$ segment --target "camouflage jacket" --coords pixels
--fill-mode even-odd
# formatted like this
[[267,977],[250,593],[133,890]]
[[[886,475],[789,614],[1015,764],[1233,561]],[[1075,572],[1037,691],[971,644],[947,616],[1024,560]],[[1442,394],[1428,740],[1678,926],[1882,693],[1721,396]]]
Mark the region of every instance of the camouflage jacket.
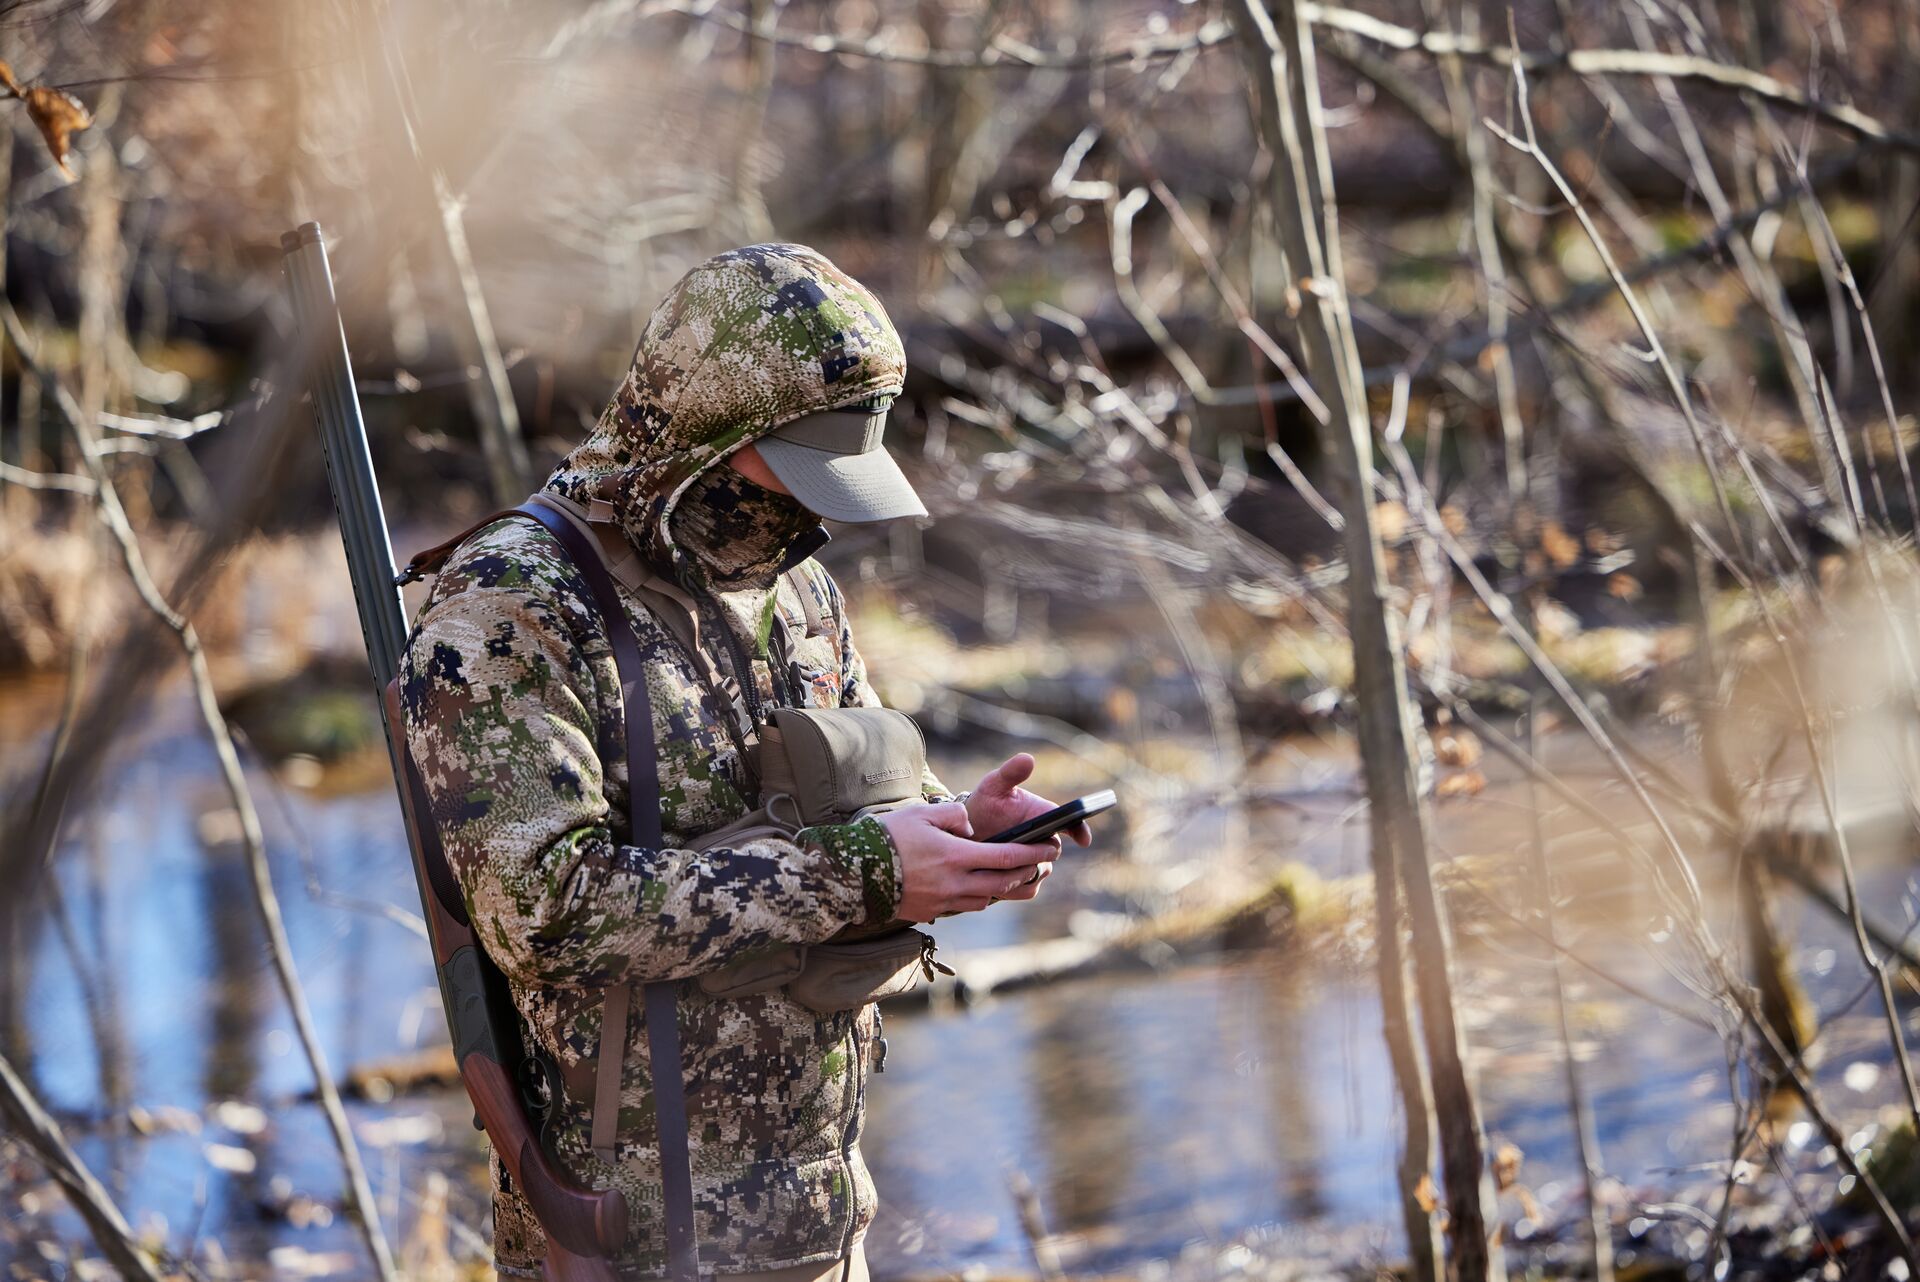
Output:
[[[873,819],[698,854],[683,845],[742,816],[756,804],[735,721],[703,685],[693,660],[641,600],[621,590],[645,659],[658,752],[665,850],[629,844],[623,708],[612,651],[586,585],[551,534],[528,520],[495,522],[462,543],[442,570],[411,637],[401,676],[408,739],[480,940],[509,978],[528,1042],[574,1076],[600,1044],[601,991],[610,984],[693,978],[758,948],[825,940],[848,925],[891,919],[901,891],[897,854]],[[902,345],[876,299],[818,254],[794,245],[767,245],[723,254],[687,275],[653,314],[630,371],[593,433],[550,476],[546,488],[577,500],[608,499],[628,540],[687,587],[699,605],[701,643],[759,707],[877,705],[832,579],[811,559],[801,565],[811,611],[780,568],[816,521],[796,504],[715,465],[733,449],[804,413],[880,401],[901,389]],[[870,1223],[876,1195],[857,1147],[878,1032],[875,1008],[818,1016],[776,992],[717,1001],[684,982],[679,1004],[702,1269],[761,1270],[838,1257]],[[625,1061],[616,1164],[603,1163],[588,1148],[590,1089],[568,1089],[547,1132],[558,1158],[590,1183],[624,1190],[632,1223],[623,1273],[664,1273],[664,1233],[644,1020],[636,1002]],[[545,1247],[537,1222],[495,1164],[495,1250],[502,1272],[537,1275]],[[768,643],[775,612],[789,624],[790,664],[779,664]]]

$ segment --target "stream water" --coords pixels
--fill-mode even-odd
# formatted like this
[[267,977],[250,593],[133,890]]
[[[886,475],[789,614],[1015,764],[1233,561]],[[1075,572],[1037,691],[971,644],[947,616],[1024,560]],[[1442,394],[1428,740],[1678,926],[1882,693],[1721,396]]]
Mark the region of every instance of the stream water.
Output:
[[[1028,1179],[1069,1269],[1155,1272],[1184,1252],[1290,1252],[1394,1259],[1401,1251],[1393,1173],[1401,1128],[1369,963],[1333,929],[1317,947],[1266,950],[1230,962],[1100,978],[1009,996],[970,1010],[891,1016],[887,1068],[875,1081],[866,1149],[885,1202],[868,1247],[881,1276],[1029,1273],[1032,1269],[1011,1184]],[[58,866],[59,906],[38,917],[27,944],[14,1046],[25,1068],[137,1226],[290,1276],[368,1274],[356,1234],[337,1211],[338,1169],[266,952],[209,753],[176,689],[107,773],[102,802],[76,823]],[[391,791],[305,792],[257,779],[288,929],[334,1075],[445,1039],[423,943],[374,907],[415,902]],[[1711,1183],[1733,1124],[1721,1038],[1570,965],[1575,1045],[1599,1128],[1600,1156],[1622,1202]],[[1464,1022],[1493,1140],[1524,1150],[1521,1186],[1504,1199],[1519,1236],[1575,1215],[1579,1190],[1548,979],[1536,948],[1492,911],[1465,914],[1459,957]],[[451,1218],[482,1230],[482,1153],[458,1094],[440,1089],[350,1105],[395,1240],[441,1229],[419,1210],[433,1170],[449,1176]],[[1118,839],[1064,861],[1042,904],[1003,907],[942,926],[942,946],[956,951],[1053,935],[1143,897],[1117,869],[1154,868],[1157,886],[1207,876],[1221,816],[1200,811],[1145,851]],[[1862,971],[1839,924],[1794,899],[1784,905],[1800,971],[1826,1016],[1821,1075],[1849,1128],[1868,1127],[1898,1095],[1873,994],[1860,1000]],[[1668,972],[1672,925],[1616,860],[1590,872],[1600,841],[1560,814],[1553,849],[1566,868],[1565,938],[1590,962],[1696,1015],[1708,1009]],[[1365,871],[1365,834],[1348,753],[1339,742],[1284,745],[1261,775],[1285,800],[1250,812],[1255,859],[1299,859],[1330,879]],[[1510,854],[1524,838],[1524,788],[1494,771],[1482,796],[1438,806],[1442,853]],[[1906,922],[1904,855],[1864,851],[1875,912],[1897,928]],[[1575,745],[1555,757],[1591,796],[1613,795]],[[1832,1164],[1801,1129],[1786,1155],[1811,1180]],[[20,1211],[9,1205],[0,1252],[32,1256]],[[970,780],[988,757],[948,753],[949,778]],[[1724,895],[1708,877],[1709,916],[1724,935]],[[455,1232],[455,1255],[476,1255],[476,1239]],[[1485,893],[1519,902],[1511,876]]]

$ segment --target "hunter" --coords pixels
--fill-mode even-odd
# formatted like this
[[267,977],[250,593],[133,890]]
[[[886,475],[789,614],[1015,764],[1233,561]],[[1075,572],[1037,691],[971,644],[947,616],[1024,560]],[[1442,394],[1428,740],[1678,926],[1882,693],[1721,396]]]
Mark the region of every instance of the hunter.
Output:
[[[701,850],[699,840],[757,806],[749,747],[769,708],[878,707],[835,582],[811,555],[826,540],[820,518],[864,523],[926,514],[924,506],[880,442],[887,406],[903,389],[905,348],[876,297],[811,248],[770,243],[721,254],[686,274],[652,314],[627,375],[591,435],[553,470],[541,493],[596,513],[697,623],[692,639],[624,581],[619,595],[643,657],[657,752],[663,849],[630,843],[622,692],[607,631],[577,568],[551,532],[531,520],[501,519],[466,538],[445,564],[418,619],[401,672],[407,738],[477,936],[509,981],[527,1045],[561,1080],[545,1132],[555,1157],[588,1185],[621,1189],[632,1208],[622,1275],[663,1273],[661,1174],[642,1011],[629,1016],[611,1147],[595,1147],[590,1128],[603,993],[616,985],[675,980],[701,1271],[792,1282],[866,1276],[862,1242],[877,1194],[859,1151],[868,1073],[884,1050],[876,1005],[822,1015],[775,991],[711,999],[691,980],[772,948],[821,944],[851,927],[920,921],[1035,896],[1059,847],[976,842],[1052,807],[1022,787],[1034,760],[1020,753],[957,798],[926,771],[916,803],[881,814]],[[494,1159],[495,1260],[502,1275],[539,1276],[545,1236]]]

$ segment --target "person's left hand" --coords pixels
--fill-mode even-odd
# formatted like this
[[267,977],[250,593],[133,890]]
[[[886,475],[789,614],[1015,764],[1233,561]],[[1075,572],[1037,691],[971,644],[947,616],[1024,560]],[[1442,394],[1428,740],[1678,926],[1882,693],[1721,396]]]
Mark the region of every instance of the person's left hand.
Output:
[[[1057,804],[1020,786],[1035,770],[1035,758],[1028,753],[1017,753],[985,775],[966,801],[966,808],[976,839],[983,840],[1025,821],[1054,809]],[[1092,840],[1088,825],[1083,821],[1063,831],[1081,846],[1088,846]],[[1061,845],[1059,836],[1035,845],[1058,851]]]

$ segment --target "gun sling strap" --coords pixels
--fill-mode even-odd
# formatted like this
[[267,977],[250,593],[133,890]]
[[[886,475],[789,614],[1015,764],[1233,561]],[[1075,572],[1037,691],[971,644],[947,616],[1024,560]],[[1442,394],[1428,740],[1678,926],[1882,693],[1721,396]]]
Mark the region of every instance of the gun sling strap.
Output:
[[[602,615],[621,683],[628,769],[630,842],[655,850],[665,843],[660,821],[659,776],[651,708],[639,646],[595,537],[581,529],[572,515],[536,496],[513,511],[537,520],[559,541],[584,578]],[[644,1015],[656,1117],[667,1235],[668,1277],[675,1282],[697,1282],[699,1269],[690,1165],[689,1127],[677,1023],[675,981],[663,980],[643,984]],[[609,987],[604,998],[600,1055],[592,1110],[591,1145],[605,1159],[612,1158],[619,1111],[620,1076],[631,990],[625,985]]]

